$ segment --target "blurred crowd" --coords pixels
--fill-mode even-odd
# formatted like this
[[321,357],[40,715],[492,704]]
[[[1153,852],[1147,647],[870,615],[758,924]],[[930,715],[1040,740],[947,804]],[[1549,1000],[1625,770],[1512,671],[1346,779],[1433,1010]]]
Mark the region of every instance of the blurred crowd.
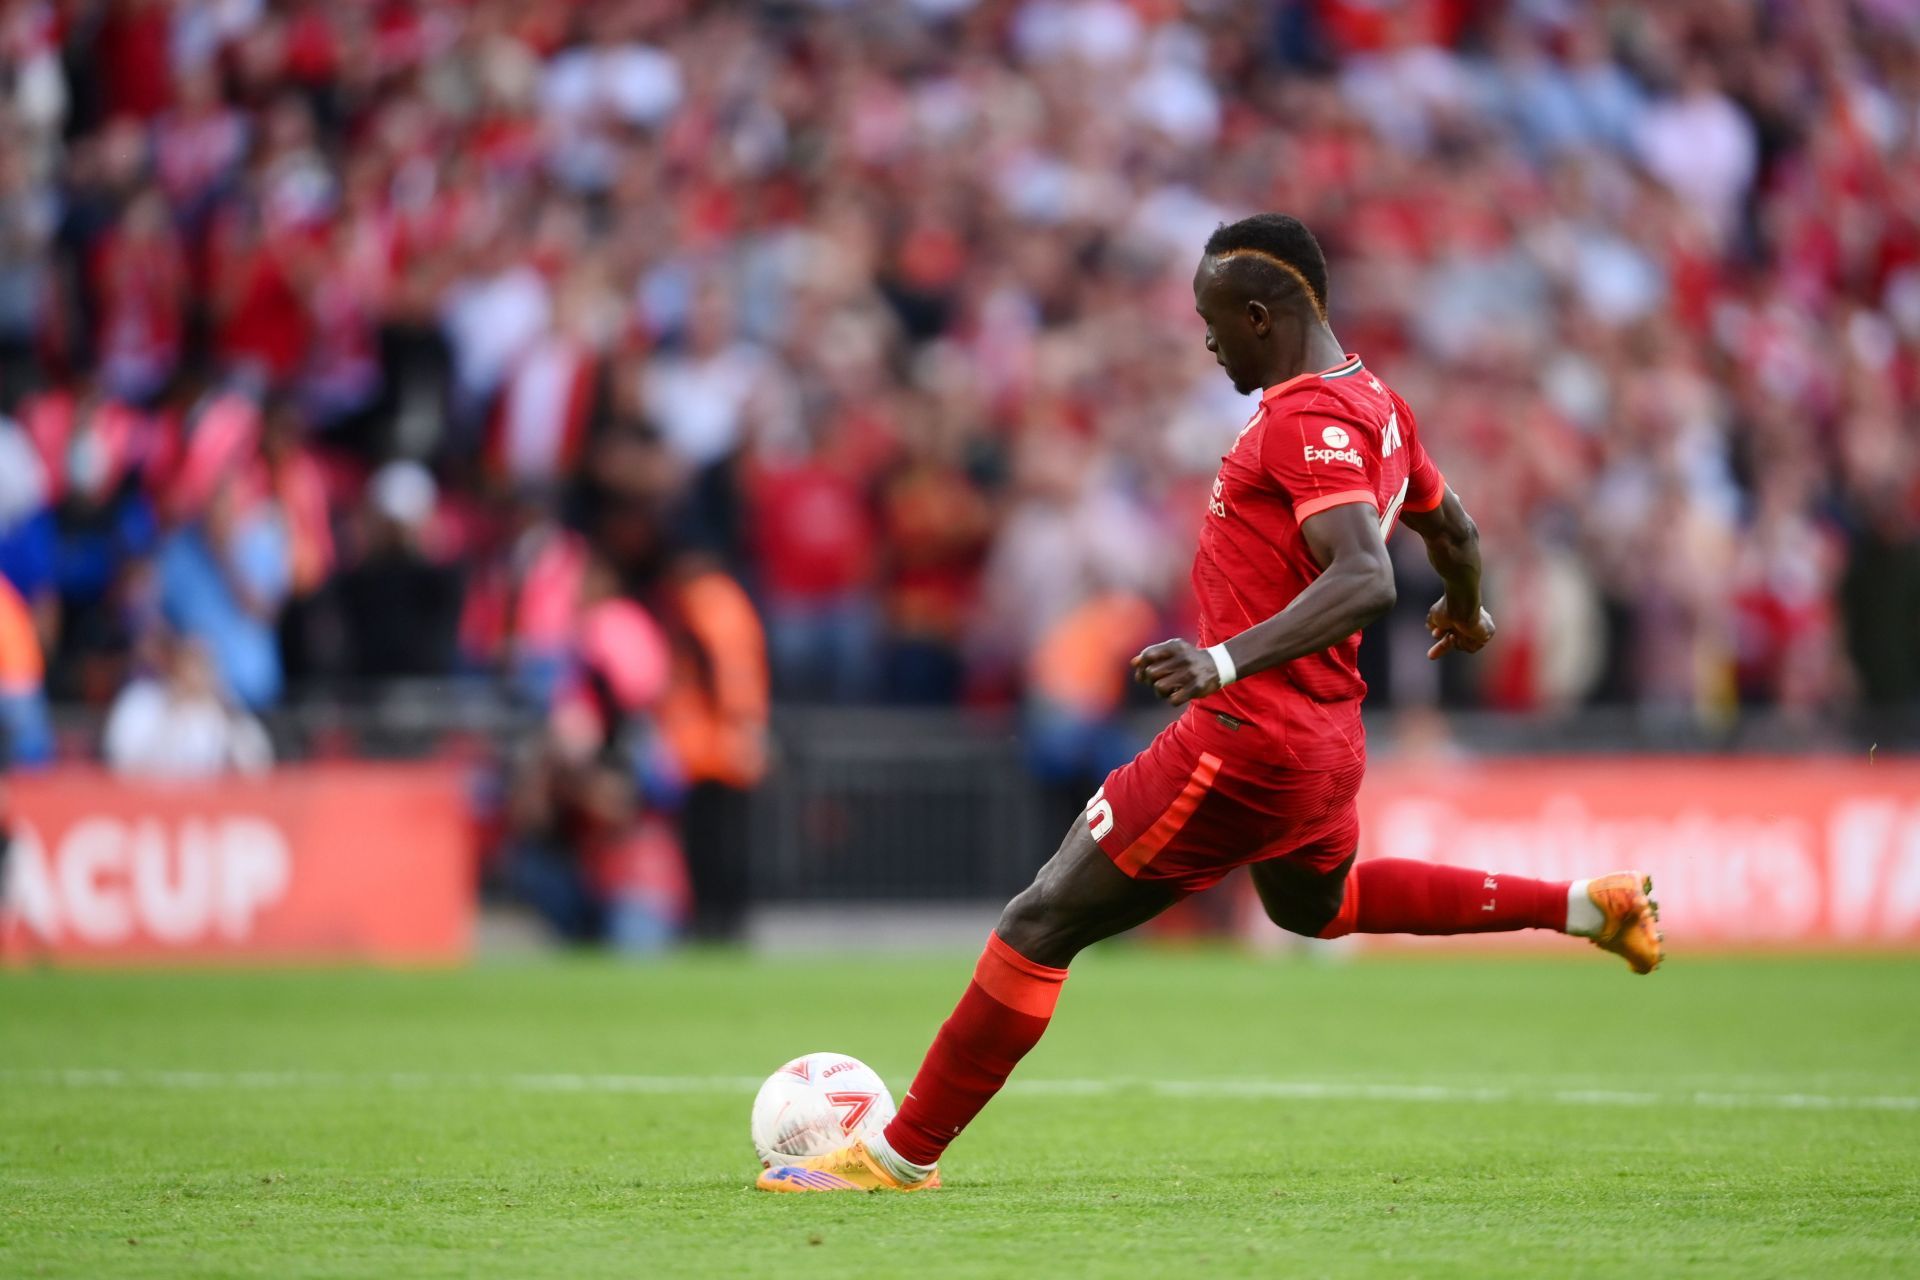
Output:
[[267,749],[251,717],[288,700],[422,675],[487,678],[548,713],[549,740],[513,792],[524,824],[563,826],[625,803],[597,793],[591,763],[635,731],[673,785],[750,786],[770,699],[1031,705],[1066,732],[1036,746],[1066,768],[1121,748],[1099,739],[1139,643],[1190,628],[1185,574],[1212,469],[1248,411],[1204,352],[1187,285],[1199,246],[1216,223],[1264,208],[1304,217],[1330,253],[1335,331],[1415,405],[1424,438],[1482,526],[1501,644],[1438,675],[1419,662],[1425,572],[1407,546],[1402,606],[1367,658],[1381,700],[1550,711],[1607,703],[1686,717],[1920,703],[1920,5],[1910,0],[797,0],[727,3],[686,0],[0,0],[0,718],[19,761],[51,752],[44,699],[111,707],[130,760],[175,705],[225,715],[194,758],[258,765]]

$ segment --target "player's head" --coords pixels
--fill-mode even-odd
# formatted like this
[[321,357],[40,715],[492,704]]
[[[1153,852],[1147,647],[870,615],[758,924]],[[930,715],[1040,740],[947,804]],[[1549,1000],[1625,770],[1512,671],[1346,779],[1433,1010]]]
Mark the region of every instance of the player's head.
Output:
[[1268,212],[1219,226],[1209,238],[1193,281],[1196,309],[1207,324],[1207,344],[1240,392],[1251,392],[1265,385],[1273,359],[1276,332],[1298,335],[1306,326],[1326,321],[1327,276],[1325,258],[1315,238],[1302,221],[1287,215]]

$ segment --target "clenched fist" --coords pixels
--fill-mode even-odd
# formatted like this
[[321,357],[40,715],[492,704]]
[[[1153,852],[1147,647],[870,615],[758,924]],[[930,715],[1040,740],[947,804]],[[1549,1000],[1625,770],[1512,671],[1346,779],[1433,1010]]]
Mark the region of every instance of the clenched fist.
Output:
[[1427,625],[1436,642],[1429,648],[1427,656],[1436,660],[1451,650],[1471,654],[1485,647],[1494,637],[1497,628],[1485,607],[1478,607],[1471,616],[1462,616],[1453,611],[1447,598],[1443,596],[1429,611]]
[[1208,652],[1183,639],[1171,639],[1147,647],[1132,659],[1130,664],[1136,681],[1151,686],[1157,694],[1175,706],[1219,691],[1222,686],[1220,673]]

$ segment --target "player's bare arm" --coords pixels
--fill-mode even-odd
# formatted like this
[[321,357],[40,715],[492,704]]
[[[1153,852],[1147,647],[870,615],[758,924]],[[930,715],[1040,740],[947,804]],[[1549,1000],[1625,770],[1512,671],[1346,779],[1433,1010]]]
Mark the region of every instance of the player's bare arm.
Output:
[[1434,642],[1428,651],[1429,659],[1437,659],[1449,652],[1474,653],[1485,647],[1495,636],[1495,625],[1480,597],[1481,562],[1477,528],[1456,494],[1449,488],[1438,506],[1426,512],[1403,512],[1402,523],[1423,538],[1430,563],[1442,580],[1445,592],[1429,611],[1427,623]]
[[[1396,601],[1392,568],[1374,507],[1357,501],[1319,512],[1302,523],[1301,530],[1323,572],[1283,610],[1231,638],[1224,644],[1235,678],[1242,678],[1335,645],[1387,613]],[[1131,661],[1135,679],[1152,687],[1174,706],[1217,692],[1223,687],[1223,672],[1212,653],[1180,638],[1149,646]],[[1477,600],[1477,552],[1474,561]]]

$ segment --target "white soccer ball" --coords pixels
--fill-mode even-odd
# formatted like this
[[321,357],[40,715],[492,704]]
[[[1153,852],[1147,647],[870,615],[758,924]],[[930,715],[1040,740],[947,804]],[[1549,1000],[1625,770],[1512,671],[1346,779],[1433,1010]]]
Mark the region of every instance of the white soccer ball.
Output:
[[751,1137],[763,1165],[769,1167],[797,1157],[822,1155],[850,1141],[883,1128],[895,1115],[895,1105],[887,1086],[873,1070],[849,1055],[818,1051],[792,1060],[768,1077],[756,1095],[751,1114]]

